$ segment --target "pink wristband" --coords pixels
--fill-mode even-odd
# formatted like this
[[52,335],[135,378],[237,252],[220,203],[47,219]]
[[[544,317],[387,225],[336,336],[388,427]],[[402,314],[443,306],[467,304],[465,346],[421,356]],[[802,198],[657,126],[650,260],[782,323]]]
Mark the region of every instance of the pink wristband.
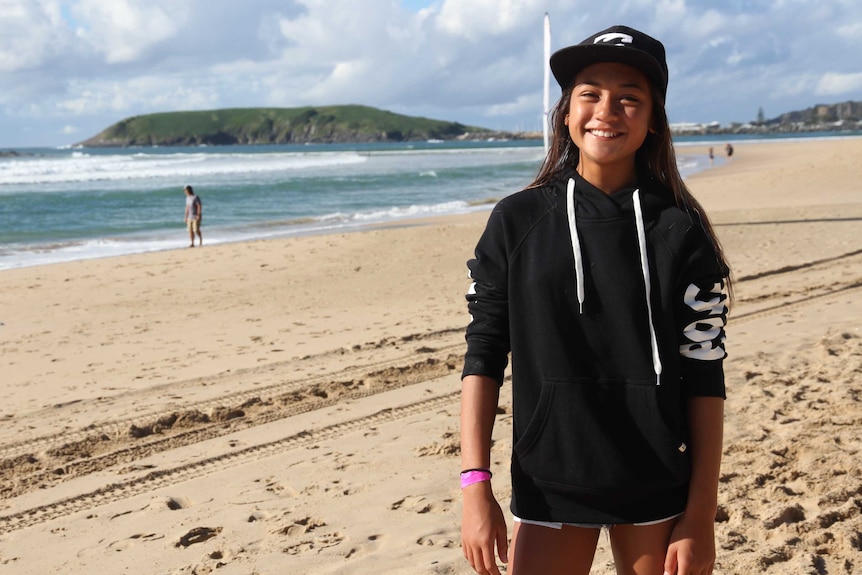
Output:
[[491,471],[479,470],[471,470],[460,474],[461,482],[461,489],[478,482],[486,481],[490,481],[492,476]]

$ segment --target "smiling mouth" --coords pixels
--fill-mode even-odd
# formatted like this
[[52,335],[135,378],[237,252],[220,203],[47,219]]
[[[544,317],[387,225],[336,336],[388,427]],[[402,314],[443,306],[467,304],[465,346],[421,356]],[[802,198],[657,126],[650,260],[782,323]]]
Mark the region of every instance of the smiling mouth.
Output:
[[592,129],[587,131],[594,136],[605,138],[613,138],[622,135],[618,132],[603,130]]

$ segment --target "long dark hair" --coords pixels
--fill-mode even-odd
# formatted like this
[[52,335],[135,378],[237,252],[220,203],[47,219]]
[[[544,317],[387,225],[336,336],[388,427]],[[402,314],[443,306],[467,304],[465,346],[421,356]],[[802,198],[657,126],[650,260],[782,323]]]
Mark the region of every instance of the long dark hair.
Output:
[[[723,249],[704,209],[685,184],[678,168],[669,123],[664,106],[664,100],[660,91],[651,84],[652,98],[651,130],[635,156],[636,171],[641,174],[648,173],[661,185],[672,191],[677,206],[689,214],[695,222],[699,222],[713,246],[718,263],[724,272],[728,294],[732,294],[732,275]],[[552,136],[548,151],[533,182],[528,187],[542,186],[552,181],[563,171],[577,166],[579,159],[579,150],[572,140],[565,119],[569,110],[574,84],[564,90],[559,100],[550,112],[550,121]]]

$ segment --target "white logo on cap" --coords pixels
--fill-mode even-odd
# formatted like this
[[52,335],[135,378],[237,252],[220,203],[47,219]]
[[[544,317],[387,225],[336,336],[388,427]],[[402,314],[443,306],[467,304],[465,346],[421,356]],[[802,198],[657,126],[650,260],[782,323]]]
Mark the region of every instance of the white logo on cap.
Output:
[[607,44],[612,44],[618,46],[622,46],[633,43],[633,38],[631,35],[620,33],[606,33],[595,38],[594,44],[604,43]]

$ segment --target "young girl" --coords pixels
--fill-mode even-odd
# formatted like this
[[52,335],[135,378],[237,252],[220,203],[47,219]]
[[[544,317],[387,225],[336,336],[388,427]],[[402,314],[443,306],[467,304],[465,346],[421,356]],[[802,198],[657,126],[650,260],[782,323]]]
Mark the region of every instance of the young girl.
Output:
[[[678,171],[664,105],[668,83],[663,44],[634,29],[616,25],[553,55],[549,64],[564,92],[552,115],[554,141],[533,185],[498,202],[468,265],[473,282],[467,297],[471,315],[463,375],[461,427],[464,554],[477,573],[499,575],[495,551],[511,575],[588,574],[601,528],[607,527],[618,574],[711,574],[715,557],[714,526],[722,440],[724,332],[729,268],[702,208],[688,191]],[[513,450],[511,462],[513,533],[509,548],[505,518],[491,490],[490,443],[497,403],[509,352],[512,356]]]

